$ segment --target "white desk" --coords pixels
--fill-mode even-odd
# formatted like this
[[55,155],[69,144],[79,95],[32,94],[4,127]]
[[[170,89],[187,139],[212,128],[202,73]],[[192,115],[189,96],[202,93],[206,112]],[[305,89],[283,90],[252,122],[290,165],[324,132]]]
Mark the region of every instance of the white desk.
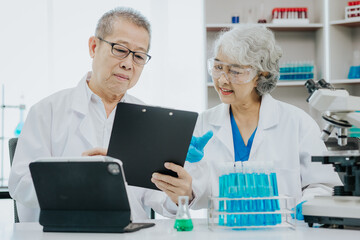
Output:
[[143,229],[137,232],[132,233],[118,234],[80,233],[44,233],[41,226],[37,223],[29,223],[7,224],[0,227],[0,240],[39,240],[60,240],[65,239],[88,240],[97,239],[104,240],[130,240],[134,239],[139,240],[159,240],[164,239],[169,240],[173,239],[180,240],[213,240],[218,239],[224,240],[228,239],[261,240],[267,239],[282,240],[343,240],[360,239],[360,230],[347,230],[331,229],[309,228],[303,223],[298,224],[296,230],[285,228],[279,228],[256,230],[242,230],[238,231],[230,230],[218,230],[212,231],[207,228],[206,220],[202,219],[193,220],[194,226],[194,230],[190,232],[178,232],[173,229],[174,220],[154,220],[157,226],[147,229]]

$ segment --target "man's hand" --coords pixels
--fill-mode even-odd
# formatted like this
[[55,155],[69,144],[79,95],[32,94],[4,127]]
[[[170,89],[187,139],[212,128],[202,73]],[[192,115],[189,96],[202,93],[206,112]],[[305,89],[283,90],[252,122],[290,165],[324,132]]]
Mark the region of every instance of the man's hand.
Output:
[[98,156],[98,155],[102,156],[106,156],[107,154],[107,149],[105,148],[96,147],[98,148],[93,148],[86,151],[82,153],[82,156]]
[[192,189],[192,178],[187,172],[184,168],[176,164],[167,162],[164,167],[177,173],[178,178],[158,173],[153,173],[151,180],[157,187],[168,195],[174,203],[178,204],[178,196],[189,196],[189,202],[191,202],[193,198]]

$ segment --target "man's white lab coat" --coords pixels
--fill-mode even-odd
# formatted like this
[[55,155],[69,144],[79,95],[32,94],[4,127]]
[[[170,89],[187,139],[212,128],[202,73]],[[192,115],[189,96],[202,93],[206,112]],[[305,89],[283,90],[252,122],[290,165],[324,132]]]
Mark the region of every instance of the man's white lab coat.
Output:
[[[80,82],[77,87],[60,91],[44,99],[32,107],[29,112],[17,144],[16,150],[9,180],[9,190],[10,194],[17,202],[19,218],[21,222],[28,221],[39,221],[39,206],[29,169],[29,164],[39,158],[46,157],[79,157],[84,151],[98,146],[96,141],[95,130],[89,114],[86,84],[86,76]],[[173,213],[168,213],[164,207],[167,199],[165,193],[158,191],[130,186],[127,189],[133,221],[147,219],[147,214],[143,206],[151,207],[157,212],[166,216],[173,216]],[[125,94],[125,102],[140,104],[144,103],[132,96]]]

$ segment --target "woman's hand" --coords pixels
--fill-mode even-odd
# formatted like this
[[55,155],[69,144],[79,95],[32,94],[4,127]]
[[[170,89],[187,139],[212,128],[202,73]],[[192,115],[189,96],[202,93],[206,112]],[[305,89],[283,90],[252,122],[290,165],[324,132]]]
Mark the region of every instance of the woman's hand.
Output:
[[178,177],[173,177],[168,175],[157,173],[153,173],[151,180],[158,188],[167,194],[174,203],[178,204],[178,196],[189,196],[189,202],[193,201],[192,184],[192,177],[187,172],[184,168],[176,164],[167,162],[164,167],[177,173]]
[[208,142],[212,137],[213,136],[213,132],[210,130],[202,136],[201,137],[197,137],[193,136],[189,147],[187,155],[186,160],[187,161],[191,163],[199,162],[203,157],[204,155],[204,148]]

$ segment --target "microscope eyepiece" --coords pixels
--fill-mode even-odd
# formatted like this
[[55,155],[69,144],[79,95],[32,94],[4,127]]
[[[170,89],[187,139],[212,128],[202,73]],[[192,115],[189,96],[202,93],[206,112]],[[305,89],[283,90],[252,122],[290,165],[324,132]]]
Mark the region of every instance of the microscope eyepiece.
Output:
[[327,82],[323,79],[321,79],[316,82],[312,79],[310,79],[305,82],[305,87],[307,88],[308,92],[310,95],[307,99],[306,101],[309,102],[309,100],[312,95],[316,90],[321,89],[335,89],[331,84]]
[[305,86],[310,94],[311,94],[318,89],[318,88],[317,84],[312,80],[314,79],[310,79],[305,82]]
[[327,82],[323,79],[320,79],[317,83],[321,88],[332,89],[334,88],[331,84]]
[[319,89],[319,85],[312,80],[314,79],[310,79],[305,82],[305,86],[307,89],[309,94],[310,94],[306,101],[309,102],[309,100],[312,95],[315,91]]

